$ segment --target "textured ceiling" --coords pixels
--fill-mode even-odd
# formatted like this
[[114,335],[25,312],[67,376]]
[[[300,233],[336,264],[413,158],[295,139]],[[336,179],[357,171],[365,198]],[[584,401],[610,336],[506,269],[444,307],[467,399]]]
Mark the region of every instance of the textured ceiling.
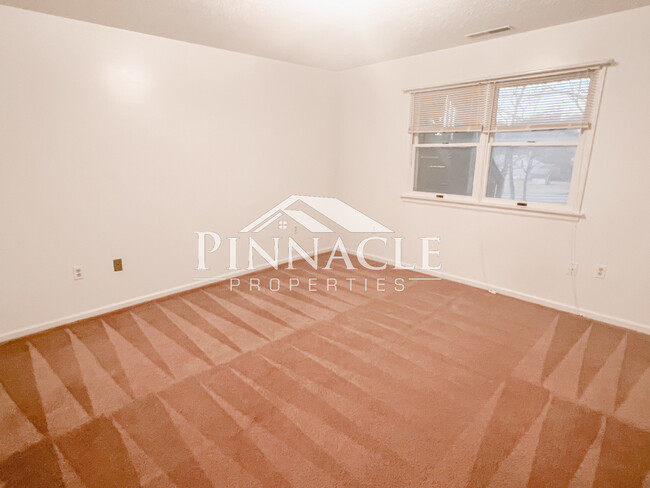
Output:
[[481,37],[476,40],[465,39],[464,34],[509,24],[514,27],[513,32],[520,32],[568,22],[650,4],[650,0],[0,0],[0,4],[4,4],[109,26],[327,69],[339,70],[459,45],[505,34]]

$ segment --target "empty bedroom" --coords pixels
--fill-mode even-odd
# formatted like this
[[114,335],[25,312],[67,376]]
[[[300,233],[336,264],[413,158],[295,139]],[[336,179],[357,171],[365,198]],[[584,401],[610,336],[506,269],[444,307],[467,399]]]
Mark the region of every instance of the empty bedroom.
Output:
[[650,135],[650,0],[85,0],[0,0],[0,488],[519,488],[650,488],[650,162],[646,140]]

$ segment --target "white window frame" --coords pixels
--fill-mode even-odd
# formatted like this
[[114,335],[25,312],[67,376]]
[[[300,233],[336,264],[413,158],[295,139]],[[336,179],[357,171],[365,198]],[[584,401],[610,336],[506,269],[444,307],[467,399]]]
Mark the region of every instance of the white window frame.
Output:
[[[476,195],[477,185],[478,162],[482,148],[483,133],[481,133],[479,141],[467,143],[418,143],[418,134],[415,134],[411,159],[412,159],[412,171],[411,188],[413,193],[429,195],[433,195],[435,199],[447,198],[453,196],[456,201],[470,203],[474,201],[473,195]],[[476,161],[474,167],[474,173],[472,195],[464,195],[428,192],[416,191],[413,189],[415,185],[417,150],[419,148],[466,148],[468,147],[476,147]]]
[[[401,196],[402,200],[407,202],[437,204],[458,207],[472,207],[490,211],[533,215],[572,220],[583,218],[582,205],[592,147],[604,82],[606,67],[613,62],[612,60],[549,70],[539,71],[539,74],[583,67],[600,66],[602,70],[600,82],[596,84],[594,95],[593,120],[589,127],[581,129],[578,141],[508,142],[494,142],[494,137],[497,132],[481,131],[479,143],[451,143],[419,144],[417,134],[409,135],[410,161],[408,176],[408,184]],[[496,146],[576,146],[568,200],[566,204],[560,204],[503,199],[486,196],[491,150]],[[415,186],[417,149],[423,147],[473,147],[477,146],[472,195],[468,196],[463,195],[418,191],[414,190]]]

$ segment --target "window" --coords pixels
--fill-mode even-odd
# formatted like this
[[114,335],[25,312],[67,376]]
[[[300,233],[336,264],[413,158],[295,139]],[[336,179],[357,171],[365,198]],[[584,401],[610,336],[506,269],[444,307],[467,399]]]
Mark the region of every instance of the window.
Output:
[[523,202],[540,202],[566,205],[569,201],[570,187],[575,157],[580,134],[580,130],[551,130],[553,131],[495,133],[490,146],[490,157],[485,197],[494,198]]
[[480,132],[451,132],[447,133],[420,133],[416,144],[415,169],[415,191],[471,196],[472,192],[477,149],[480,138]]
[[559,213],[578,214],[587,166],[583,162],[590,146],[595,108],[599,93],[602,70],[606,62],[581,67],[515,77],[498,78],[451,86],[411,91],[411,115],[409,132],[413,134],[412,188],[406,198],[435,199],[447,201]]

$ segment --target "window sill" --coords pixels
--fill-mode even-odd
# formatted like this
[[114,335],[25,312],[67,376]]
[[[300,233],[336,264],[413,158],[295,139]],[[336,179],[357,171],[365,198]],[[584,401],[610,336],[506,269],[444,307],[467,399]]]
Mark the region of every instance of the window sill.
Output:
[[438,198],[433,194],[417,192],[410,192],[400,195],[403,202],[437,205],[481,211],[485,211],[517,215],[526,215],[535,217],[546,218],[568,221],[577,221],[585,217],[584,215],[570,210],[561,210],[545,209],[530,207],[520,207],[513,204],[502,204],[486,202],[481,202],[456,199],[452,196],[445,195],[444,199]]

